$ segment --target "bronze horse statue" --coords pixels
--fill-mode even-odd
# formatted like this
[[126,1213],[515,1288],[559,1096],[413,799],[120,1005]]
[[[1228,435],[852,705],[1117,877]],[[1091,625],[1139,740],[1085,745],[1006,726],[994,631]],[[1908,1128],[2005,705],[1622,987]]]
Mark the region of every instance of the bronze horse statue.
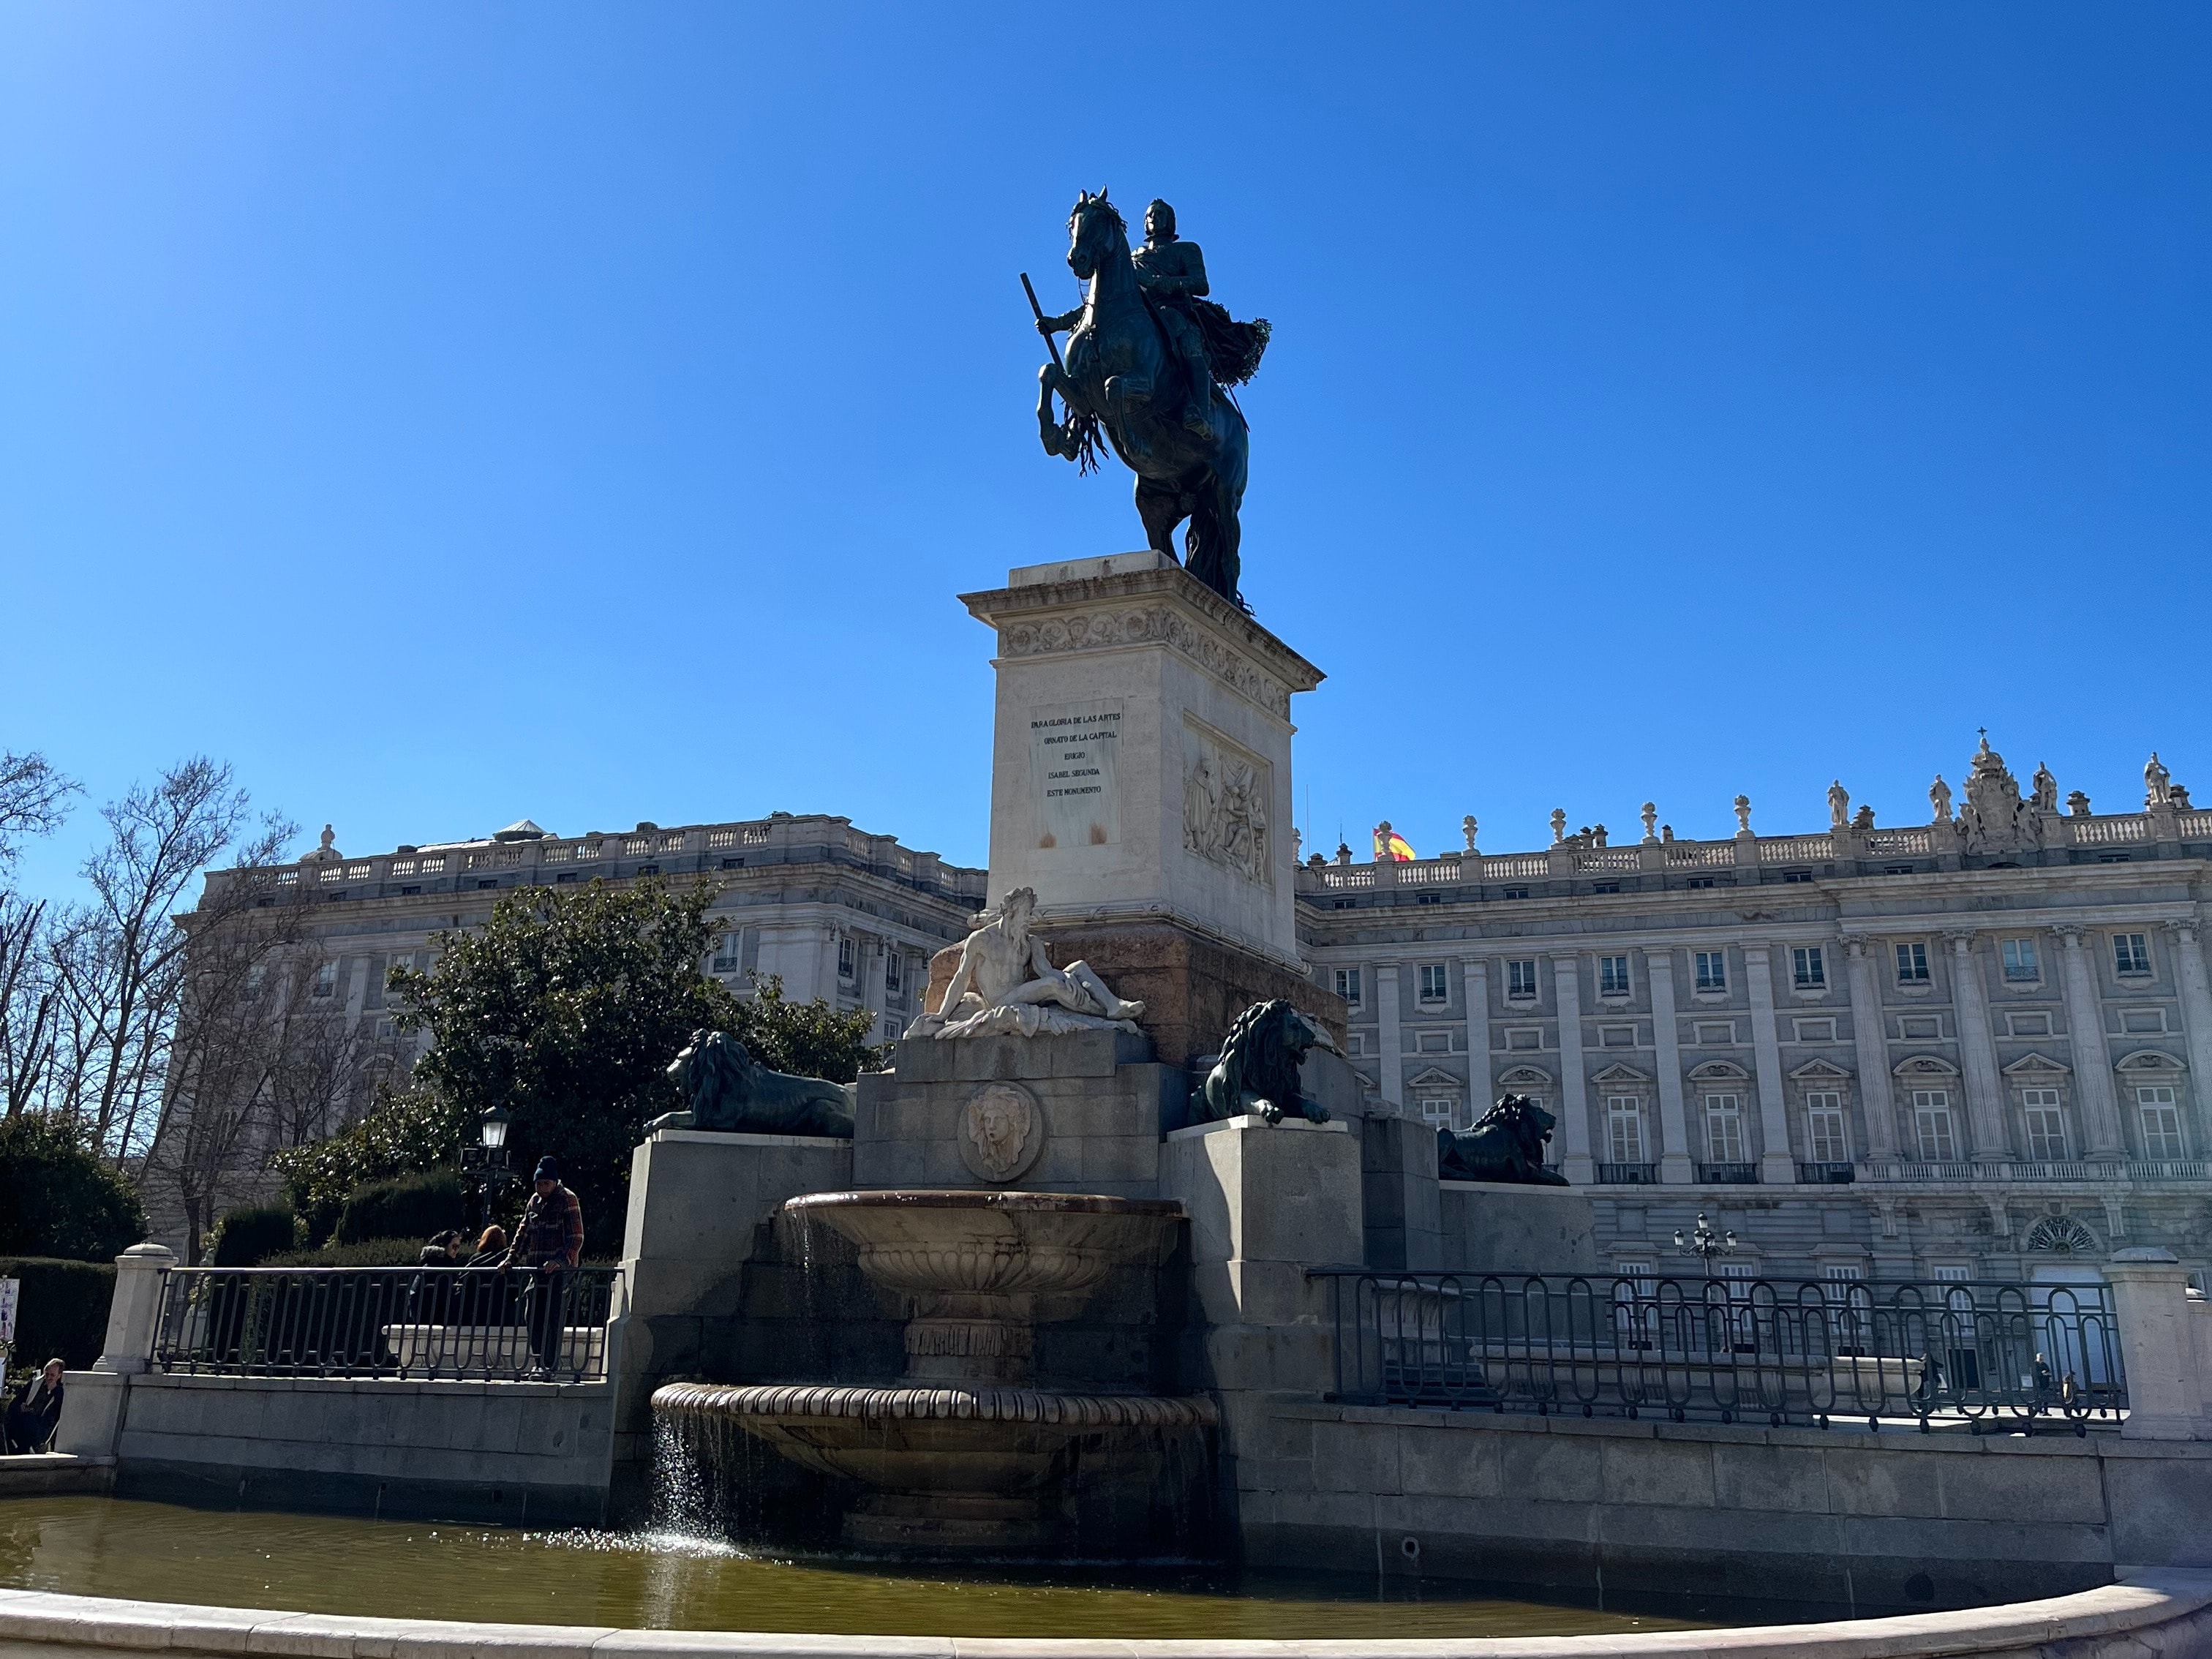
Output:
[[[1187,371],[1172,349],[1140,289],[1122,216],[1101,193],[1083,193],[1070,216],[1069,267],[1088,287],[1081,319],[1069,337],[1065,365],[1048,363],[1040,370],[1039,428],[1043,448],[1088,468],[1095,463],[1099,433],[1136,475],[1134,500],[1151,547],[1174,559],[1173,531],[1188,518],[1185,565],[1192,575],[1224,599],[1239,605],[1241,506],[1247,482],[1249,429],[1241,412],[1226,396],[1212,398],[1205,435],[1192,432],[1177,416],[1190,395]],[[1054,395],[1067,407],[1065,421],[1054,418]]]

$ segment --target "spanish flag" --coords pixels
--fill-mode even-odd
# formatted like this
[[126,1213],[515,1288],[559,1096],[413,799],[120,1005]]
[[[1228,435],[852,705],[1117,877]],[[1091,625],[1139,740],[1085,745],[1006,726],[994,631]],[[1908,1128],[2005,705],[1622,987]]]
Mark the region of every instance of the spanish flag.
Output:
[[1374,859],[1377,861],[1414,861],[1418,856],[1408,842],[1395,832],[1387,820],[1376,827],[1374,832]]

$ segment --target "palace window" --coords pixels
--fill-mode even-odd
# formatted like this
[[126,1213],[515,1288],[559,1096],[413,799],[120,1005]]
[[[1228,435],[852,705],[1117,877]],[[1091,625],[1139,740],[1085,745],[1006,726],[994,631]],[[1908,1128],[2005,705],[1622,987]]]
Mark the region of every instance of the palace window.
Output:
[[1926,984],[1930,977],[1925,943],[1899,943],[1894,946],[1899,984]]
[[2142,1121],[2144,1154],[2155,1158],[2177,1158],[2185,1156],[2175,1087],[2166,1085],[2137,1086],[2136,1095]]
[[1863,1268],[1860,1264],[1830,1262],[1822,1265],[1822,1277],[1825,1281],[1832,1283],[1852,1283],[1864,1279]]
[[318,998],[329,998],[334,994],[337,983],[337,964],[334,960],[320,963],[315,971],[311,994]]
[[1526,900],[1529,896],[1529,890],[1525,886],[1506,886],[1500,889],[1500,898],[1506,900]]
[[1727,988],[1726,959],[1724,951],[1694,951],[1695,988],[1699,991],[1721,992]]
[[1740,1097],[1734,1093],[1716,1093],[1705,1095],[1708,1161],[1716,1164],[1739,1164],[1745,1161]]
[[1709,877],[1692,877],[1686,879],[1685,883],[1686,888],[1691,890],[1710,890],[1716,886],[1715,878]]
[[1840,1091],[1808,1091],[1805,1097],[1808,1131],[1808,1148],[1811,1162],[1839,1164],[1850,1161]]
[[837,972],[840,981],[851,981],[855,976],[855,955],[854,941],[848,938],[839,939],[837,948]]
[[1418,1104],[1423,1119],[1432,1125],[1450,1126],[1455,1123],[1459,1103],[1454,1097],[1429,1097],[1419,1098]]
[[884,977],[886,992],[896,994],[902,990],[902,957],[896,950],[886,951]]
[[1957,1143],[1948,1089],[1915,1090],[1911,1096],[1921,1161],[1928,1163],[1950,1163],[1957,1160]]
[[2034,939],[2023,938],[2005,939],[2002,942],[2001,950],[2004,978],[2009,981],[2033,982],[2040,979],[2039,962]]
[[1354,968],[1339,968],[1334,970],[1334,986],[1336,992],[1350,1006],[1356,1007],[1361,1006],[1361,969]]
[[2152,970],[2145,935],[2140,932],[2112,934],[2116,971],[2123,975],[2147,975]]
[[1948,1264],[1939,1263],[1929,1266],[1930,1279],[1937,1282],[1965,1283],[1972,1281],[1973,1271],[1972,1264]]
[[1606,1101],[1608,1158],[1613,1164],[1640,1164],[1646,1161],[1641,1102],[1634,1097],[1612,1096]]
[[2029,1158],[2040,1161],[2060,1161],[2068,1156],[2064,1121],[2058,1090],[2054,1087],[2023,1088],[2021,1094]]
[[1601,995],[1627,995],[1631,990],[1629,960],[1626,956],[1601,956],[1599,959],[1599,988]]
[[1421,964],[1419,972],[1419,998],[1422,1003],[1443,1003],[1449,1000],[1447,966],[1443,964]]
[[1538,995],[1537,963],[1534,959],[1508,961],[1508,995],[1512,998],[1534,999]]
[[1826,986],[1824,951],[1821,946],[1792,947],[1793,981],[1795,988],[1801,990],[1823,989]]
[[1622,890],[1620,882],[1617,881],[1593,882],[1591,891],[1595,895],[1619,894]]

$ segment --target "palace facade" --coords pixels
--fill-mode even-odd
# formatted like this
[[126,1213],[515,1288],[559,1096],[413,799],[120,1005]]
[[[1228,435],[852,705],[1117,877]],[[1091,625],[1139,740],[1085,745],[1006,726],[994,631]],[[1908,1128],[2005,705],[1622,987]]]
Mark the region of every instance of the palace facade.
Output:
[[1739,796],[1739,832],[1726,842],[1674,841],[1647,804],[1641,840],[1614,847],[1601,829],[1569,836],[1560,813],[1547,850],[1365,864],[1312,858],[1298,871],[1302,944],[1320,977],[1352,1005],[1352,1058],[1380,1097],[1437,1123],[1463,1127],[1500,1093],[1534,1096],[1559,1118],[1553,1156],[1594,1197],[1609,1260],[1641,1271],[1684,1271],[1673,1237],[1703,1211],[1741,1241],[1717,1270],[1838,1278],[2063,1278],[2127,1245],[2164,1244],[2198,1271],[2212,1265],[2212,1003],[2203,939],[2212,823],[2152,759],[2142,811],[2095,815],[2078,793],[2063,812],[2045,771],[2027,796],[1984,741],[1956,814],[1939,783],[1929,824],[1879,830],[1833,789],[1828,830],[1760,836]]

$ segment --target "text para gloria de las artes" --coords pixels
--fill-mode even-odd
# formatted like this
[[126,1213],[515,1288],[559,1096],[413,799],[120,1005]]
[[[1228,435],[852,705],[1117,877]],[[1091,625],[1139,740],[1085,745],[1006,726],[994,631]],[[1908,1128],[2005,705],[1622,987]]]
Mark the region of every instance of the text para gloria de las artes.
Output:
[[[1068,748],[1048,756],[1048,763],[1060,763],[1062,769],[1046,772],[1046,799],[1103,793],[1103,783],[1077,781],[1100,778],[1101,768],[1081,764],[1091,758],[1086,748]],[[1109,722],[1118,722],[1121,716],[1116,712],[1031,721],[1033,732],[1060,726],[1091,729],[1052,733],[1041,739],[1048,750],[1054,745],[1088,744],[1093,741],[1117,735]]]

